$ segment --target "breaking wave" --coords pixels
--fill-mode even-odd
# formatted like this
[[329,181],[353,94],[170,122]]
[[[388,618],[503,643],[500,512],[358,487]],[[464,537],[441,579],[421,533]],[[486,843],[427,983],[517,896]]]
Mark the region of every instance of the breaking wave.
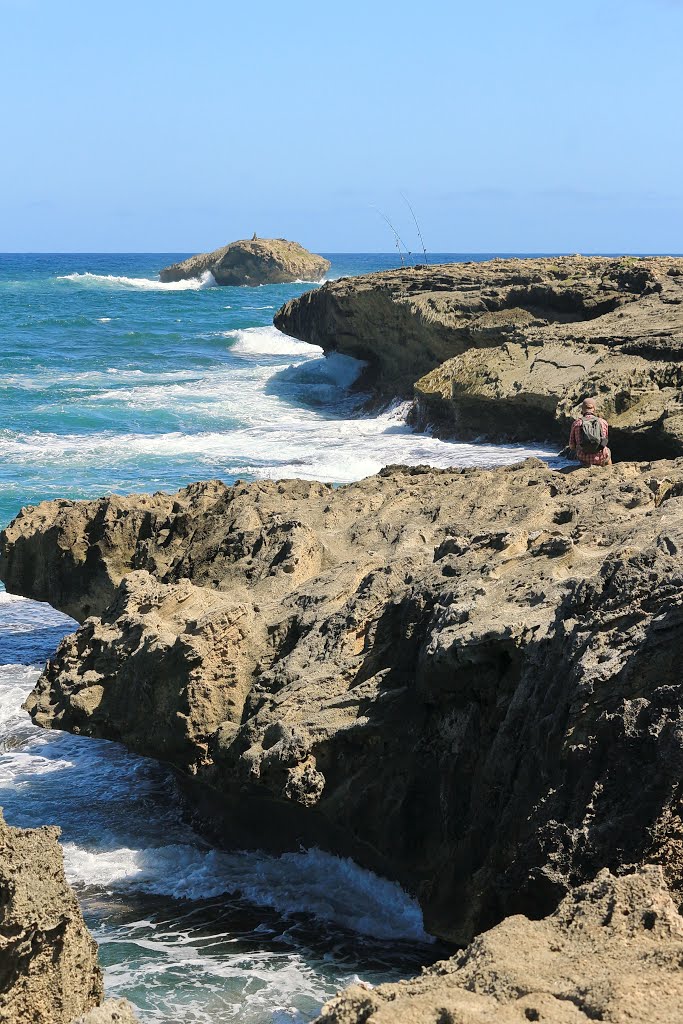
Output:
[[67,842],[64,847],[67,873],[71,882],[88,886],[126,888],[180,899],[201,900],[226,895],[237,895],[255,906],[270,908],[285,916],[305,914],[375,938],[427,943],[433,941],[425,932],[419,907],[397,884],[377,876],[351,861],[316,849],[274,856],[258,852],[227,852],[184,843],[139,849],[88,850]]
[[249,356],[270,355],[291,355],[301,357],[317,358],[323,354],[323,350],[318,346],[297,340],[287,336],[272,326],[264,326],[224,331],[222,336],[233,340],[231,347],[231,352]]
[[177,291],[200,290],[207,288],[215,287],[216,283],[210,271],[206,271],[198,278],[172,282],[162,282],[158,279],[96,274],[88,272],[67,274],[57,277],[57,280],[68,281],[87,286],[136,289],[150,291]]

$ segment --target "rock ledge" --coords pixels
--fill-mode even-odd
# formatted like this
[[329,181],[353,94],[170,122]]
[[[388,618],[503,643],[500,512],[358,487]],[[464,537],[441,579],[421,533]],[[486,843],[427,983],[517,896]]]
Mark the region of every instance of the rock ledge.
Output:
[[553,911],[567,892],[605,867],[617,872],[655,861],[665,866],[670,884],[682,884],[680,766],[683,761],[683,693],[678,652],[683,642],[683,460],[560,473],[532,459],[511,468],[466,471],[396,467],[342,488],[301,481],[196,484],[177,493],[49,503],[24,510],[0,537],[0,573],[10,591],[50,601],[83,621],[48,664],[27,705],[37,724],[123,741],[134,751],[174,763],[192,788],[194,808],[222,841],[242,845],[250,828],[252,845],[319,845],[399,880],[420,898],[428,931],[460,945],[515,912],[537,919]]
[[509,918],[493,929],[478,936],[471,945],[456,956],[426,969],[418,979],[380,986],[370,991],[360,986],[351,987],[326,1004],[315,1024],[527,1024],[532,1020],[548,1024],[584,1024],[591,1020],[630,1024],[678,1024],[683,1003],[683,922],[657,868],[647,867],[632,875],[618,878],[603,870],[592,883],[576,889],[564,899],[554,914],[542,921],[531,921],[520,915]]
[[683,259],[672,257],[574,257],[511,259],[406,268],[332,281],[287,303],[275,316],[275,325],[287,335],[365,360],[368,364],[362,383],[387,401],[399,396],[415,398],[417,423],[431,425],[441,436],[524,441],[554,438],[560,448],[566,443],[571,420],[583,396],[594,395],[610,423],[612,446],[618,459],[665,458],[683,455]]

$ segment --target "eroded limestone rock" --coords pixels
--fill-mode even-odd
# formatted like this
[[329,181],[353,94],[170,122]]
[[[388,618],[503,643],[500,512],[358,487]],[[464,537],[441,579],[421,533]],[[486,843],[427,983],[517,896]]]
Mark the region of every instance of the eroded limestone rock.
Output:
[[97,958],[97,946],[87,929],[75,896],[65,878],[57,828],[21,829],[8,827],[0,813],[0,1020],[5,1024],[68,1024],[78,1015],[100,1003],[103,995],[102,977]]
[[363,359],[370,365],[361,381],[385,399],[415,396],[417,421],[431,424],[443,436],[528,440],[554,438],[560,448],[566,443],[571,419],[584,395],[594,395],[611,425],[614,453],[621,459],[670,457],[683,454],[683,259],[671,257],[496,259],[484,262],[408,268],[333,281],[286,304],[275,316],[275,326],[291,336]]
[[588,1020],[610,1021],[619,1024],[678,1024],[683,997],[683,976],[680,965],[683,954],[683,920],[669,894],[659,868],[648,866],[629,876],[615,877],[605,870],[594,881],[571,892],[548,919],[534,922],[520,915],[506,919],[453,958],[426,969],[418,978],[369,990],[353,985],[324,1006],[316,1024],[492,1024],[527,1024],[530,1020],[551,1024],[584,1024]]
[[[295,848],[303,837],[397,878],[420,897],[428,930],[459,943],[517,911],[538,918],[553,910],[568,890],[607,866],[614,871],[657,860],[675,887],[683,880],[679,789],[683,747],[679,652],[683,638],[683,460],[558,473],[531,459],[514,468],[463,471],[395,468],[343,488],[297,481],[194,485],[174,495],[47,503],[23,512],[0,538],[0,573],[10,591],[36,596],[35,567],[41,553],[40,586],[86,622],[58,648],[28,704],[38,723],[121,740],[140,753],[168,759],[195,781],[195,805],[227,839],[235,841],[236,812],[249,808],[258,844],[277,836]],[[89,566],[98,585],[83,588]]]
[[76,1019],[72,1024],[138,1024],[138,1020],[130,1003],[124,999],[107,999],[102,1005],[90,1010],[84,1015]]

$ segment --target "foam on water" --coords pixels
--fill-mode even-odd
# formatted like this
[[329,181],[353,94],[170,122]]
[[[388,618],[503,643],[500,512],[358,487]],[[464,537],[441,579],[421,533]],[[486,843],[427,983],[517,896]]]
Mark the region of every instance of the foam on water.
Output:
[[380,878],[352,862],[315,849],[275,857],[251,852],[228,853],[184,843],[140,849],[87,850],[67,842],[64,847],[67,872],[71,881],[85,885],[135,889],[148,893],[192,900],[237,894],[255,906],[272,908],[283,915],[309,914],[319,921],[328,921],[362,934],[382,939],[428,942],[419,908],[396,884]]
[[[319,348],[289,338],[270,326],[219,332],[206,343],[223,345],[228,362],[199,371],[172,369],[91,371],[73,376],[71,403],[98,411],[98,430],[70,433],[64,428],[69,402],[60,396],[60,432],[20,433],[0,430],[0,457],[20,468],[50,466],[51,483],[61,471],[67,479],[101,479],[106,468],[108,486],[81,488],[81,493],[95,494],[108,489],[141,489],[132,482],[145,462],[156,487],[170,487],[204,476],[234,477],[296,477],[346,483],[379,471],[384,465],[428,463],[439,467],[508,464],[530,456],[549,457],[548,449],[535,445],[498,445],[446,442],[409,428],[406,419],[410,406],[401,402],[375,416],[362,411],[363,395],[349,393],[364,364],[338,352],[325,357]],[[111,421],[130,423],[133,415],[156,428],[134,432],[106,429],[105,414]],[[159,475],[158,467],[181,466],[180,480]],[[70,378],[58,369],[53,381],[63,384]],[[38,374],[42,389],[49,387],[49,377]],[[177,429],[159,429],[163,422]]]
[[162,282],[157,279],[141,278],[103,274],[95,274],[90,272],[76,273],[58,276],[57,281],[67,281],[91,287],[124,288],[130,288],[148,291],[193,291],[209,288],[216,287],[216,283],[210,271],[206,271],[199,278],[170,282]]
[[225,331],[222,336],[234,340],[230,351],[253,356],[268,355],[287,356],[292,355],[312,358],[321,357],[324,351],[320,347],[296,340],[285,335],[272,326]]

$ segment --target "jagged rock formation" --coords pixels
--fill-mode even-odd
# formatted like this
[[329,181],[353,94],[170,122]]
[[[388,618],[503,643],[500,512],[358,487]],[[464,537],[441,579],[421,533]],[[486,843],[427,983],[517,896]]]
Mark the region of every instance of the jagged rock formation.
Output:
[[325,258],[311,253],[297,243],[282,239],[262,239],[254,237],[250,240],[239,240],[209,253],[199,254],[181,262],[162,269],[159,275],[162,283],[202,277],[208,270],[218,285],[251,285],[288,283],[299,280],[316,282],[321,280],[331,265]]
[[62,853],[58,843],[59,830],[55,828],[19,829],[8,827],[0,813],[0,1020],[5,1024],[69,1024],[77,1016],[100,1002],[103,994],[101,973],[97,960],[97,948],[86,927],[77,901],[64,876]]
[[658,860],[675,886],[682,880],[680,774],[683,757],[682,685],[678,655],[683,637],[683,460],[559,473],[532,459],[517,467],[487,471],[390,468],[372,478],[340,488],[300,481],[194,485],[173,495],[46,503],[23,511],[0,537],[0,574],[10,591],[46,599],[84,621],[47,666],[28,704],[36,723],[121,740],[139,753],[168,759],[194,781],[194,803],[228,841],[247,818],[257,843],[314,841],[399,879],[419,896],[429,931],[461,944],[513,912],[539,917],[553,910],[569,889],[599,872]]
[[586,1020],[610,1021],[619,1024],[678,1024],[683,1003],[683,921],[665,886],[660,869],[651,867],[619,879],[603,870],[593,882],[574,891],[563,900],[554,914],[543,921],[531,921],[522,916],[511,917],[482,935],[457,956],[426,969],[418,979],[380,986],[371,991],[356,985],[327,1003],[315,1024],[494,1024],[527,1024],[530,1020],[551,1024],[585,1024]]
[[594,395],[611,425],[614,452],[621,459],[670,457],[683,454],[683,259],[659,257],[615,259],[577,256],[535,259],[497,259],[485,262],[416,267],[333,281],[286,304],[275,316],[275,325],[288,335],[366,360],[370,365],[361,382],[386,399],[415,396],[417,422],[431,424],[444,436],[474,437],[484,435],[495,440],[531,440],[548,437],[566,443],[572,416],[584,395]]

